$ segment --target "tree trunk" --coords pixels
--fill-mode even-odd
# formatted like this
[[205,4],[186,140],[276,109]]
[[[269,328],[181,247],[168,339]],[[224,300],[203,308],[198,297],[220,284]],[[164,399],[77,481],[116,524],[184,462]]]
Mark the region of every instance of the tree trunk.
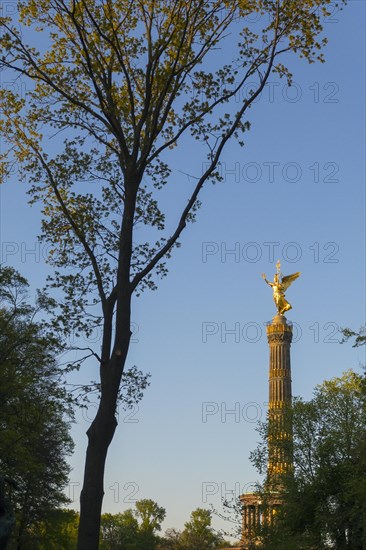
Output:
[[117,424],[115,414],[118,391],[128,348],[128,342],[122,357],[113,356],[109,363],[103,367],[107,372],[106,380],[102,384],[101,400],[96,417],[87,432],[88,440],[84,473],[84,479],[82,491],[80,497],[80,517],[77,550],[98,550],[99,546],[100,520],[104,491],[104,472],[106,459],[109,446],[113,438]]
[[[117,423],[115,415],[119,389],[130,343],[131,301],[130,272],[132,249],[132,242],[133,224],[138,186],[142,176],[137,177],[135,172],[130,172],[128,177],[125,173],[125,188],[126,192],[120,238],[120,246],[117,277],[116,297],[112,291],[111,302],[107,304],[104,313],[104,321],[102,359],[100,370],[101,388],[101,399],[97,414],[87,433],[88,437],[88,443],[84,473],[84,481],[80,499],[80,517],[77,550],[98,550],[99,545],[100,520],[104,491],[103,487],[105,463],[109,446],[113,438]],[[113,350],[109,361],[104,363],[105,358],[109,355],[111,345],[113,309],[115,303],[115,333]]]

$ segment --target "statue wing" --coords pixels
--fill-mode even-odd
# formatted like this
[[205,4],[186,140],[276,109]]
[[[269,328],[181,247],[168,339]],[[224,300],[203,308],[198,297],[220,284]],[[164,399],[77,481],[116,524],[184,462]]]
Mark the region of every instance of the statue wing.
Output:
[[300,276],[301,272],[296,272],[296,273],[286,276],[282,277],[282,279],[281,283],[283,287],[283,291],[286,291],[292,283],[294,281]]

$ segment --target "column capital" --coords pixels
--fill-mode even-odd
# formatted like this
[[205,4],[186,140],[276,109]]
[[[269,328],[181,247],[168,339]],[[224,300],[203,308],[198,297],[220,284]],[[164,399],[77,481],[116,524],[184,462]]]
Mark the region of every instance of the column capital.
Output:
[[267,336],[269,344],[274,343],[282,343],[286,342],[291,343],[292,339],[292,323],[288,322],[284,315],[277,314],[272,320],[272,321],[268,323],[266,328]]

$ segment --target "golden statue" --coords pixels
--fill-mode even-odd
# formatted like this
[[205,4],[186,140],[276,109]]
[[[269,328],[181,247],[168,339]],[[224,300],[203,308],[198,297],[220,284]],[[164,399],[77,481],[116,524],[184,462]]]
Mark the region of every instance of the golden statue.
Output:
[[299,272],[286,276],[282,276],[280,269],[281,265],[279,259],[276,265],[277,271],[278,272],[274,275],[274,279],[273,283],[267,280],[266,276],[263,272],[262,277],[266,282],[270,286],[273,288],[273,298],[277,308],[279,314],[282,315],[288,310],[293,309],[291,305],[285,298],[285,292],[289,287],[292,283],[295,280],[299,277],[301,273]]

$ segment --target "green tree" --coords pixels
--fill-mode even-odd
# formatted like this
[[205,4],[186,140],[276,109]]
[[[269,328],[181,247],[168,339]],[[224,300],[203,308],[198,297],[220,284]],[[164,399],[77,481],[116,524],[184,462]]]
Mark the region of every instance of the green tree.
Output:
[[136,502],[134,510],[126,510],[125,512],[117,514],[103,514],[101,520],[101,550],[153,550],[157,547],[159,540],[156,533],[161,530],[161,522],[165,519],[166,511],[151,499],[143,499]]
[[139,529],[138,522],[132,510],[126,510],[125,512],[117,514],[103,514],[101,520],[101,550],[137,550],[140,548],[139,541]]
[[157,503],[150,499],[143,499],[136,502],[136,509],[135,514],[139,521],[139,529],[141,544],[142,542],[141,548],[145,548],[147,550],[153,550],[156,546],[158,542],[157,532],[161,531],[161,524],[166,515],[166,510],[158,505]]
[[32,529],[32,548],[35,550],[74,550],[77,543],[77,537],[79,517],[78,513],[74,510],[68,509],[55,509],[47,516],[45,520],[37,523]]
[[[42,238],[49,246],[49,261],[56,269],[49,286],[63,289],[64,295],[56,325],[68,331],[89,334],[96,325],[103,329],[101,354],[93,353],[100,366],[100,403],[95,419],[88,430],[88,444],[80,506],[79,550],[95,550],[98,546],[105,463],[108,449],[116,428],[116,404],[130,343],[132,296],[146,288],[156,288],[156,278],[167,273],[164,260],[170,256],[188,222],[192,221],[199,206],[199,194],[207,181],[221,181],[218,167],[223,148],[233,136],[244,146],[243,136],[250,128],[249,109],[265,86],[271,74],[291,81],[292,76],[283,61],[290,52],[312,62],[323,59],[321,51],[327,39],[319,37],[331,0],[136,0],[18,0],[19,21],[0,17],[2,54],[0,67],[27,79],[33,86],[25,99],[8,89],[0,90],[1,130],[8,147],[4,155],[2,174],[6,177],[15,162],[30,179],[32,199],[43,204]],[[175,221],[162,212],[160,203],[166,183],[177,179],[171,168],[175,160],[173,149],[193,140],[207,162],[203,171],[196,177]],[[259,23],[249,26],[247,16],[259,16]],[[250,81],[251,89],[247,97],[244,91]],[[39,35],[43,38],[41,47],[36,47]],[[57,141],[55,147],[50,147],[50,137]],[[213,55],[221,47],[223,56]],[[166,235],[159,238],[167,225]]]
[[211,526],[211,511],[198,508],[190,514],[191,516],[190,521],[186,523],[183,532],[175,529],[167,529],[164,536],[161,540],[158,550],[182,550],[215,549],[231,546],[229,542],[225,541],[221,535],[215,534]]
[[[366,546],[366,485],[364,473],[366,469],[366,382],[365,377],[352,371],[347,371],[341,377],[326,381],[315,389],[313,399],[307,402],[300,399],[295,399],[292,410],[294,473],[282,479],[284,496],[283,502],[273,526],[265,526],[261,533],[265,549],[270,550],[303,548],[310,549],[363,550]],[[256,455],[256,459],[261,458],[264,466],[265,454],[261,449]]]
[[135,514],[140,520],[140,530],[153,533],[161,530],[161,522],[165,519],[166,513],[165,509],[157,504],[157,503],[150,499],[142,499],[136,502],[136,510]]
[[47,305],[44,297],[39,294],[37,306],[33,307],[27,303],[27,281],[13,269],[0,267],[0,366],[1,374],[0,461],[0,472],[17,482],[11,496],[15,505],[17,521],[10,548],[32,548],[38,539],[34,529],[39,522],[44,522],[54,514],[56,509],[68,501],[63,491],[68,481],[69,467],[66,460],[74,447],[69,433],[72,411],[64,388],[59,381],[61,374],[55,357],[61,348],[59,342],[48,333],[43,323],[34,320],[39,307]]
[[181,541],[182,549],[187,550],[215,549],[220,547],[223,540],[221,536],[216,534],[211,527],[211,511],[204,509],[198,508],[191,513],[190,521],[185,524],[181,537]]

